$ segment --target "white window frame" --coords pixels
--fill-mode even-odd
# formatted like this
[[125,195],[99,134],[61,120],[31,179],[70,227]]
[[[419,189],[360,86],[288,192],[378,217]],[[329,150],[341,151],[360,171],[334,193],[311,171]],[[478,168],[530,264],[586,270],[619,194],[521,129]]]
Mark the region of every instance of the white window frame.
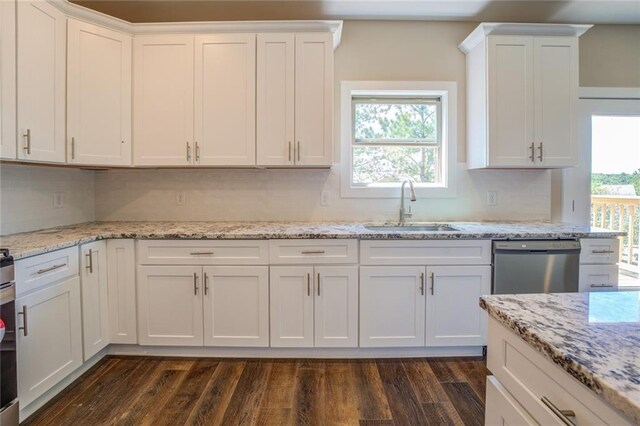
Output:
[[457,194],[457,182],[455,178],[457,155],[457,82],[451,81],[342,81],[341,86],[341,191],[341,198],[395,198],[399,197],[401,183],[368,186],[354,185],[352,181],[352,158],[353,146],[357,145],[353,139],[353,113],[352,102],[353,96],[395,96],[399,97],[434,96],[440,97],[441,107],[441,146],[441,162],[442,184],[415,184],[417,195],[422,198],[454,198]]

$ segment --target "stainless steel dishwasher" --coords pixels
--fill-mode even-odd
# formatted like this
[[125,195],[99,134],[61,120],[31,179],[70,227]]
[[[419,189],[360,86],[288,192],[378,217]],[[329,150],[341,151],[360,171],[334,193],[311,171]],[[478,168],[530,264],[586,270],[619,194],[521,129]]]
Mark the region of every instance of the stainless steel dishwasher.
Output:
[[521,240],[517,241],[493,241],[493,279],[492,294],[498,294],[553,293],[578,291],[580,245],[579,241],[571,240]]

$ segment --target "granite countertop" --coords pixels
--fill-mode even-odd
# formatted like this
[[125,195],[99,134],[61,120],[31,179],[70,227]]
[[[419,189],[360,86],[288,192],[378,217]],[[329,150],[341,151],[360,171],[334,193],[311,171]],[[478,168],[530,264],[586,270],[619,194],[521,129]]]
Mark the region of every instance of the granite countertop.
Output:
[[314,223],[292,222],[144,222],[94,222],[25,233],[15,234],[0,237],[0,247],[9,248],[14,258],[18,259],[101,239],[118,238],[161,239],[278,239],[297,238],[320,239],[335,238],[383,239],[504,239],[508,238],[521,239],[525,238],[544,239],[571,238],[612,238],[625,233],[581,226],[540,222],[460,222],[450,223],[457,229],[446,231],[384,231],[367,229],[363,223]]
[[485,296],[480,299],[480,305],[493,317],[513,331],[533,347],[570,374],[635,423],[640,424],[640,292],[633,291],[606,292]]

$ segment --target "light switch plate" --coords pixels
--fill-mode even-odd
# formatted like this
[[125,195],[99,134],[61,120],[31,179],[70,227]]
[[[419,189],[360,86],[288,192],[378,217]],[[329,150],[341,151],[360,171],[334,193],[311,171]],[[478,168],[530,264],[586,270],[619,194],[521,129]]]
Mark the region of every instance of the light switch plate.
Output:
[[178,191],[176,197],[176,205],[181,206],[185,206],[186,204],[186,195],[184,191]]
[[487,205],[493,206],[497,205],[497,191],[487,191]]
[[64,206],[64,192],[60,191],[56,191],[55,193],[54,191],[53,202],[53,207],[56,208],[63,208]]
[[330,204],[330,195],[329,191],[322,191],[321,194],[321,205],[326,206]]

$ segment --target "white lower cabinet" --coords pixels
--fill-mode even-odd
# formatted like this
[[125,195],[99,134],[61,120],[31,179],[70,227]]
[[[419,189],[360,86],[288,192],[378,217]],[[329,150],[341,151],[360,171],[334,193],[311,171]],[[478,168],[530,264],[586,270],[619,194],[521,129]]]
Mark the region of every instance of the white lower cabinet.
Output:
[[18,366],[18,396],[21,407],[25,407],[83,364],[80,295],[80,285],[79,278],[75,276],[20,297],[16,302],[18,332],[17,340]]
[[137,344],[137,338],[135,260],[135,241],[131,239],[114,239],[107,241],[108,283],[108,309],[109,331],[109,342],[117,344]]
[[271,347],[358,347],[358,270],[356,266],[278,266],[270,269],[270,297]]
[[425,346],[425,294],[424,290],[425,268],[421,266],[362,266],[360,270],[360,347],[412,347]]
[[524,409],[506,390],[494,376],[488,376],[486,384],[486,408],[485,425],[523,425],[532,426],[537,424]]
[[106,241],[98,241],[82,245],[80,249],[80,266],[82,313],[83,347],[85,362],[109,344],[108,305],[107,259],[107,248]]
[[479,297],[491,293],[491,266],[437,266],[427,267],[428,289],[426,300],[426,346],[481,346],[486,344],[487,315],[479,306]]
[[202,268],[194,266],[139,266],[137,276],[138,306],[138,340],[141,345],[158,345],[203,346],[203,316],[201,288],[201,278]]
[[236,346],[269,347],[269,274],[267,266],[213,266],[203,268],[204,290],[204,346]]
[[619,267],[615,264],[610,265],[580,265],[579,270],[579,291],[582,292],[607,291],[618,291]]

